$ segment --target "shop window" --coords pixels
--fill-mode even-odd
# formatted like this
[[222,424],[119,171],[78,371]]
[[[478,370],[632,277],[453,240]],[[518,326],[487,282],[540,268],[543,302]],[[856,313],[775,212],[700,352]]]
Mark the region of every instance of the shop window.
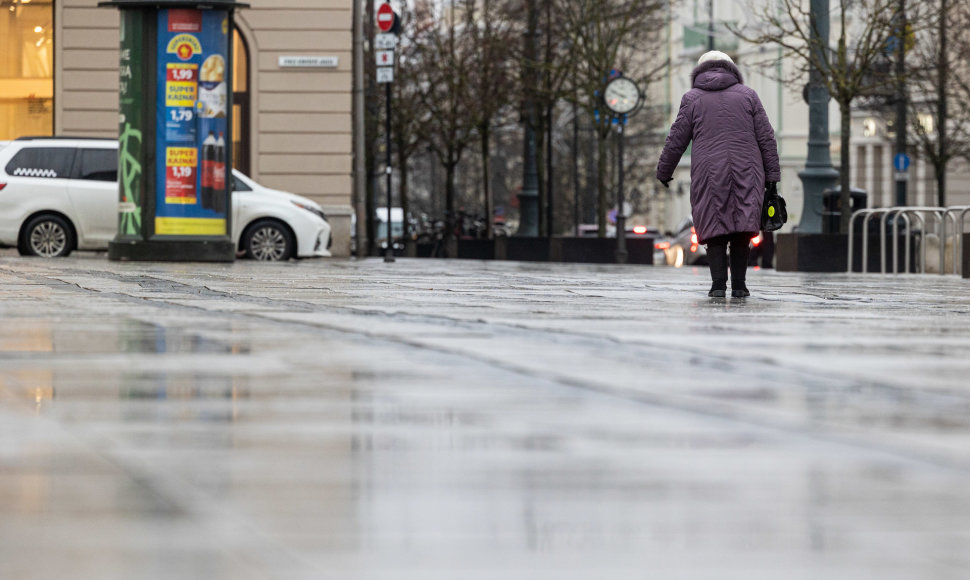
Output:
[[0,0],[0,140],[9,140],[28,135],[51,135],[53,128],[53,9],[51,0]]
[[241,34],[236,29],[233,36],[233,56],[234,60],[233,81],[233,125],[232,129],[233,147],[232,151],[233,167],[247,175],[250,175],[250,148],[249,125],[250,106],[249,85],[249,54],[247,46]]

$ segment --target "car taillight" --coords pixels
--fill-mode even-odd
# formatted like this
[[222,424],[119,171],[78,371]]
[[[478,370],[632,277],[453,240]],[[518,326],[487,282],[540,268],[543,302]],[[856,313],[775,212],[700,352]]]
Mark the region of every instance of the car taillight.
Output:
[[751,239],[751,244],[755,247],[756,247],[761,244],[762,239],[760,234]]
[[663,242],[659,242],[655,243],[655,249],[664,250],[666,250],[670,248],[670,242],[668,241],[661,241]]
[[646,233],[647,233],[647,227],[642,225],[638,225],[633,227],[633,233],[638,235],[642,235]]
[[0,191],[1,191],[5,188],[6,184],[7,183],[4,183],[0,182]]
[[690,250],[692,253],[696,253],[698,249],[699,245],[698,238],[696,233],[696,229],[692,225],[691,230],[691,245]]

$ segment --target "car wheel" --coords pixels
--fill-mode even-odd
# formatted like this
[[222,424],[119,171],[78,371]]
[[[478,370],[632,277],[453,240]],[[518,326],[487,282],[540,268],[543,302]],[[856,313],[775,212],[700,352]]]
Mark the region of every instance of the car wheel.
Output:
[[24,228],[18,248],[22,255],[46,257],[48,258],[69,256],[74,246],[74,237],[72,229],[66,220],[56,215],[40,215],[31,219]]
[[243,241],[243,248],[248,258],[260,261],[286,261],[294,255],[295,243],[292,233],[282,223],[272,220],[260,220],[250,226],[246,231]]

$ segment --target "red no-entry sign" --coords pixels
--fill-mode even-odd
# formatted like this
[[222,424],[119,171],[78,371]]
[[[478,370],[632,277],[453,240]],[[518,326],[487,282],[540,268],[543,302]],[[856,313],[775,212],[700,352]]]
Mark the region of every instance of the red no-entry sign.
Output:
[[392,29],[394,22],[394,13],[390,4],[385,2],[378,8],[376,19],[378,28],[383,32],[388,32]]

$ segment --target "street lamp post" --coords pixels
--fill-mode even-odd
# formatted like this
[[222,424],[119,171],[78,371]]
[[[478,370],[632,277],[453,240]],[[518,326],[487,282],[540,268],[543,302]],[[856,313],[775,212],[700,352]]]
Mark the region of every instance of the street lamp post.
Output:
[[[905,62],[907,27],[905,8],[905,0],[899,0],[899,12],[897,16],[896,31],[896,72],[897,76],[896,97],[896,154],[905,156],[907,147],[907,100],[905,76]],[[896,179],[896,205],[905,207],[907,200],[907,179],[908,175],[904,172],[897,172]]]
[[538,202],[539,190],[537,160],[536,128],[538,119],[537,108],[534,96],[535,82],[538,77],[536,73],[538,52],[536,40],[538,32],[538,12],[536,0],[529,0],[527,4],[527,29],[525,35],[525,68],[524,75],[526,84],[524,108],[523,181],[522,188],[518,195],[520,210],[520,222],[516,236],[538,237]]
[[[823,71],[817,66],[813,65],[810,72],[807,98],[809,106],[809,130],[808,153],[805,168],[798,174],[802,181],[804,194],[802,216],[798,228],[799,233],[821,233],[822,227],[823,194],[825,190],[831,187],[837,182],[839,174],[832,165],[830,152],[828,107],[830,96],[822,78]],[[830,25],[829,4],[828,0],[811,0],[811,29],[813,51],[822,52],[828,46]],[[823,61],[821,56],[816,60]]]
[[616,222],[616,234],[617,238],[616,261],[622,264],[627,262],[628,254],[626,247],[625,230],[625,220],[624,165],[624,131],[628,118],[634,115],[643,107],[644,95],[634,81],[625,77],[618,71],[612,71],[610,80],[603,91],[603,102],[611,114],[611,121],[617,125],[618,139],[618,174]]

